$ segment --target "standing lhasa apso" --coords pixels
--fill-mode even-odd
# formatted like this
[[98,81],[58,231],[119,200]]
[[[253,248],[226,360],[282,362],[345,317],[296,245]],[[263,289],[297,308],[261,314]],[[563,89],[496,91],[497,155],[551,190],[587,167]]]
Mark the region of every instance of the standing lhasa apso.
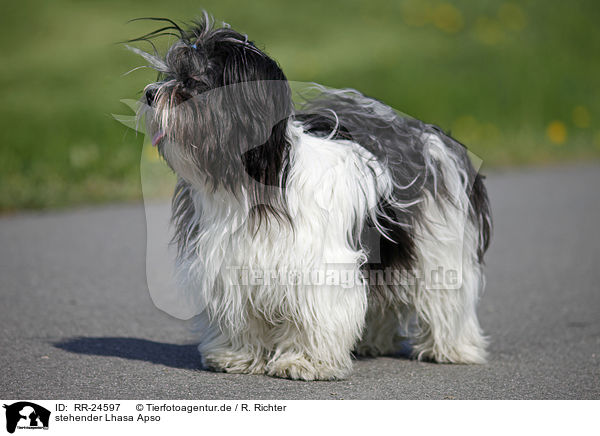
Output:
[[158,81],[146,86],[142,109],[153,144],[179,177],[171,208],[177,248],[176,280],[184,292],[202,296],[207,305],[199,316],[200,350],[204,367],[227,372],[258,373],[304,380],[345,378],[351,371],[353,353],[371,356],[397,353],[407,342],[415,357],[439,362],[484,363],[486,341],[476,318],[476,304],[483,285],[482,258],[490,240],[491,222],[487,194],[482,180],[468,158],[466,148],[436,127],[399,114],[386,105],[353,90],[331,90],[316,85],[301,106],[294,106],[288,81],[277,63],[241,34],[224,25],[216,28],[207,14],[185,30],[170,20],[152,18],[166,23],[165,27],[136,40],[146,40],[164,33],[175,33],[178,39],[162,57],[136,49],[160,75]]

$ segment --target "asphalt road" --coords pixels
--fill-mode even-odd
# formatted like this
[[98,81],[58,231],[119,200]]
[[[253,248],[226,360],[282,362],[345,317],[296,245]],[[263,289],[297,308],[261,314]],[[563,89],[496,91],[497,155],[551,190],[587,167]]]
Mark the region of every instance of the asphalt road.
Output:
[[496,227],[487,262],[488,285],[479,309],[482,325],[491,338],[490,364],[479,366],[445,365],[418,362],[400,358],[381,358],[356,361],[352,378],[339,382],[299,382],[259,376],[219,374],[198,370],[199,359],[186,324],[159,311],[151,302],[145,281],[145,221],[143,205],[129,205],[39,214],[22,214],[0,217],[0,399],[446,399],[600,399],[600,192],[600,166],[576,166],[556,168],[512,170],[488,176]]

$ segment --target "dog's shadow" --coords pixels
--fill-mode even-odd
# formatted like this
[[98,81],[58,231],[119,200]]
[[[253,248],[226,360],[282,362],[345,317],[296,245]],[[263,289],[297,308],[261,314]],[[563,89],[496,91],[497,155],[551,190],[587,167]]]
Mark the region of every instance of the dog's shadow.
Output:
[[52,344],[57,348],[73,353],[98,356],[117,357],[133,360],[138,360],[180,369],[186,369],[201,370],[200,356],[195,345],[181,345],[157,342],[143,339],[123,337],[73,337]]
[[[133,360],[138,360],[180,369],[197,370],[202,371],[201,359],[195,344],[181,345],[157,342],[143,339],[123,337],[74,337],[57,342],[53,344],[56,348],[73,353],[88,355],[111,357],[118,357]],[[403,344],[402,348],[397,352],[386,356],[403,359],[411,359],[411,347],[407,344]],[[375,357],[359,356],[354,355],[356,360],[371,360]]]

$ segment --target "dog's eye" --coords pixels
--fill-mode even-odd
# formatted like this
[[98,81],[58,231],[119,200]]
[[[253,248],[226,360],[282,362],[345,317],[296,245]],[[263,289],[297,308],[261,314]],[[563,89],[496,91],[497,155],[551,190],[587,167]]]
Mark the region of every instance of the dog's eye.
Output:
[[188,77],[181,81],[187,90],[190,90],[199,91],[206,88],[206,85],[202,78],[198,77]]
[[197,87],[198,83],[199,82],[192,78],[188,78],[183,82],[186,89],[194,89]]

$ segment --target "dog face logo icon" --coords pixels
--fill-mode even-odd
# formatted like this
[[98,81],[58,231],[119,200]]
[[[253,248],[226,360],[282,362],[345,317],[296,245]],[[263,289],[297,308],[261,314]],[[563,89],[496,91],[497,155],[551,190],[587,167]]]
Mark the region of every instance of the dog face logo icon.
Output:
[[6,409],[6,428],[9,433],[13,433],[17,427],[20,429],[41,429],[39,428],[48,429],[49,423],[50,411],[34,403],[24,401],[2,406]]

